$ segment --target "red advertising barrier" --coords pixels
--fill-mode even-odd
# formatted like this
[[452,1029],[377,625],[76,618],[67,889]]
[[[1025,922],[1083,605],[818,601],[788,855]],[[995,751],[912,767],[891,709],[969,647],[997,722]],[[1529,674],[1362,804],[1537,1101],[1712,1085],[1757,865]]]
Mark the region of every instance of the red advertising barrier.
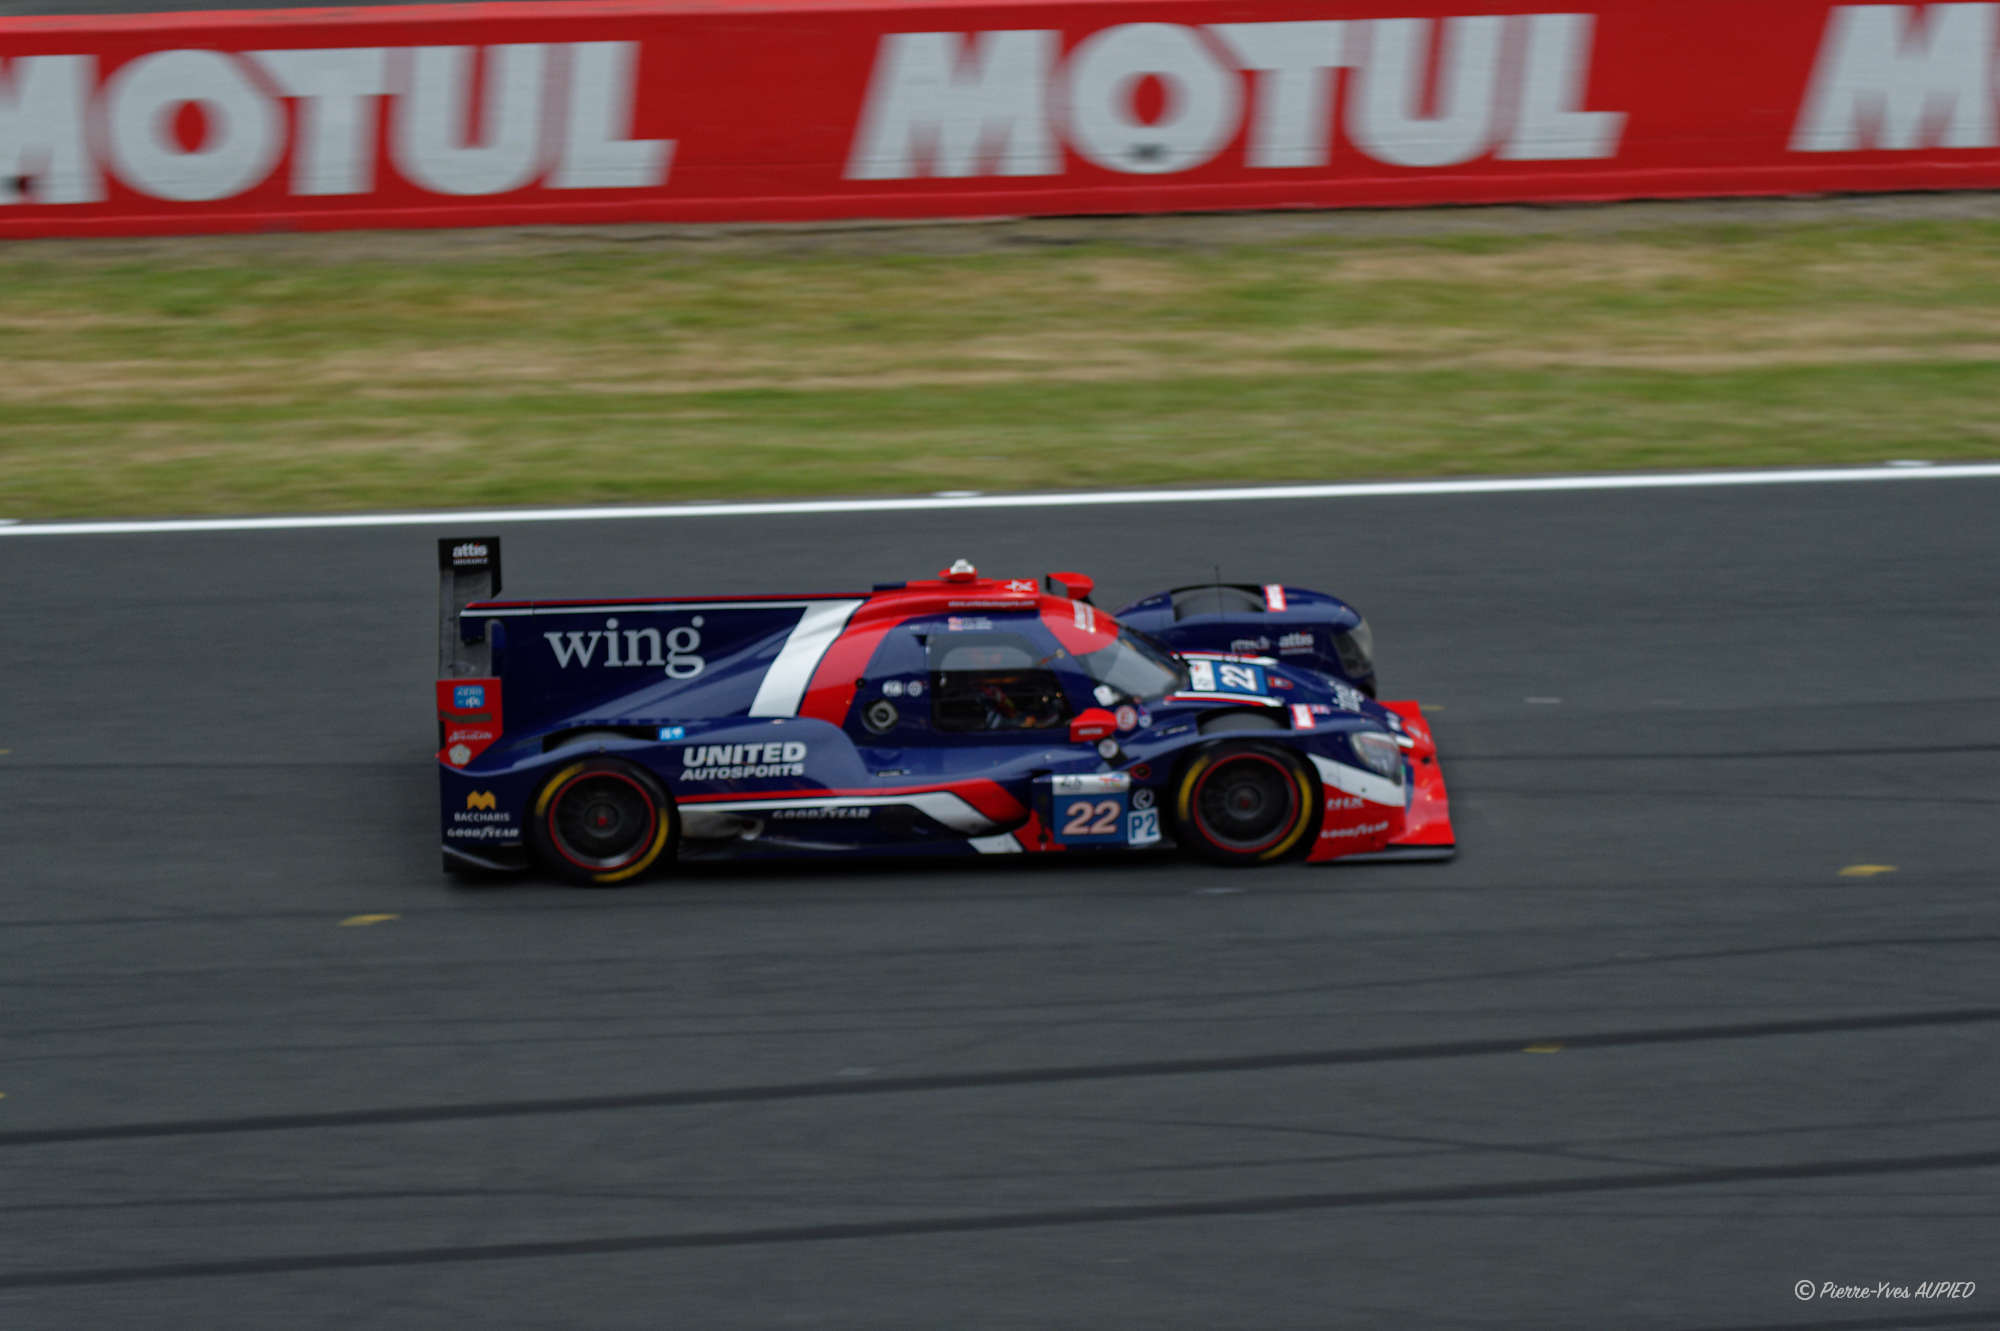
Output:
[[1420,0],[1107,0],[928,3],[923,0],[699,0],[594,2],[0,20],[0,236],[575,222],[760,220],[1080,213],[2000,187],[1994,84],[1998,4],[1835,5],[1819,0],[1609,0],[1565,12]]

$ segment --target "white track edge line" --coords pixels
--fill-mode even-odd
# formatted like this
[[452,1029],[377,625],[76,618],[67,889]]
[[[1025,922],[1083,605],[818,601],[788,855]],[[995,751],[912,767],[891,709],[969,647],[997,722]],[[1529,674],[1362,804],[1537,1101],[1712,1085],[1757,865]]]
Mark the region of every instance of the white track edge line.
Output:
[[862,499],[685,503],[667,505],[467,510],[396,513],[58,522],[28,522],[0,519],[0,537],[316,530],[352,528],[470,526],[491,524],[832,514],[1185,503],[1260,502],[1410,496],[1502,494],[1984,478],[2000,478],[2000,462],[1863,467],[1304,484],[1248,487],[866,498]]

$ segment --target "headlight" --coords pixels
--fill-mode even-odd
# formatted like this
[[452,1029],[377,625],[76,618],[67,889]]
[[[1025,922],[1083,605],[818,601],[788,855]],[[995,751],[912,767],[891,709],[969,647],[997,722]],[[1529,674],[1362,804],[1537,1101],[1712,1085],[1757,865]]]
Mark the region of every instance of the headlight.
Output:
[[1352,629],[1331,635],[1343,669],[1351,679],[1366,679],[1373,671],[1372,632],[1365,619],[1360,619]]
[[1350,734],[1348,739],[1356,756],[1367,768],[1400,784],[1403,774],[1403,759],[1399,747],[1390,735],[1377,731],[1358,731]]

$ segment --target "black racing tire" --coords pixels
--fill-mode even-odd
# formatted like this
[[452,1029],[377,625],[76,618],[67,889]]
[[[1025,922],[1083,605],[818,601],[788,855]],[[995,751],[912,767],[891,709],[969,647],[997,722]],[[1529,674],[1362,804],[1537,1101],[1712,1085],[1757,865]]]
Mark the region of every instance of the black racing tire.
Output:
[[1308,852],[1322,816],[1317,782],[1307,765],[1295,752],[1273,745],[1234,740],[1203,749],[1190,760],[1175,782],[1173,807],[1177,842],[1187,851],[1212,863],[1235,868],[1282,862]]
[[530,842],[541,862],[563,880],[586,886],[618,886],[634,882],[663,859],[670,861],[680,835],[677,808],[655,777],[637,765],[614,758],[592,757],[564,765],[544,784],[533,805],[528,829]]

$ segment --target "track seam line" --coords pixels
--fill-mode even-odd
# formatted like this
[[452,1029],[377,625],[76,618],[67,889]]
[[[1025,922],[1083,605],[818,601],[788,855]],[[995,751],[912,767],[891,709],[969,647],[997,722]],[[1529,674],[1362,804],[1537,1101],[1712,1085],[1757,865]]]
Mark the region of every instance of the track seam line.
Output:
[[1060,1066],[966,1073],[754,1085],[725,1088],[441,1106],[421,1106],[0,1132],[0,1148],[105,1141],[361,1127],[540,1116],[548,1114],[663,1109],[1109,1081],[1515,1055],[1531,1040],[1560,1043],[1572,1051],[1642,1047],[1652,1045],[1969,1025],[2000,1021],[2000,1007],[1576,1034],[1537,1031],[1501,1038],[1422,1045],[1309,1051],[1228,1058],[1163,1060],[1125,1064]]

